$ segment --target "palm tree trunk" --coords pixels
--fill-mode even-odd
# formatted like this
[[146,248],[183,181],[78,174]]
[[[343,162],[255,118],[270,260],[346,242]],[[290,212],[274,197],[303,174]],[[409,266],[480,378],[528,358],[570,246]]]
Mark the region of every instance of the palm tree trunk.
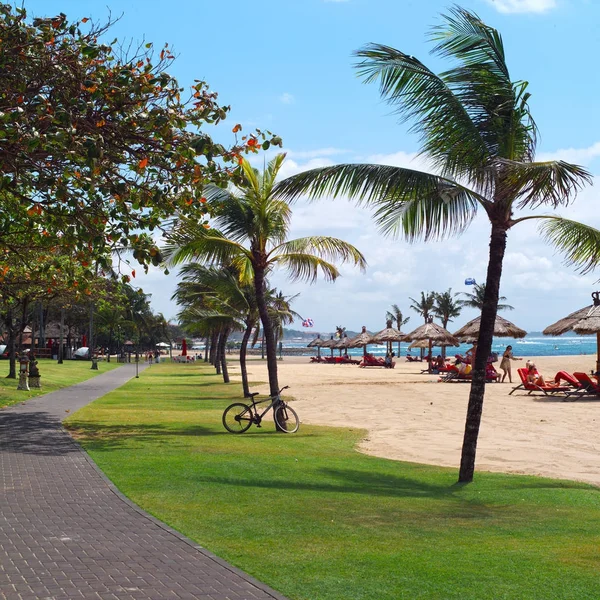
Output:
[[230,380],[228,372],[226,357],[226,346],[230,330],[227,326],[221,334],[219,344],[219,361],[221,368],[224,383],[230,383]]
[[248,343],[254,326],[254,321],[247,321],[240,348],[240,366],[243,390],[244,397],[249,397],[250,395],[246,361]]
[[[442,346],[441,350],[441,354],[444,361],[445,364],[446,354],[446,346]],[[446,320],[442,322],[442,327],[443,325],[444,329],[447,329],[448,324],[448,320],[446,318]]]
[[213,366],[215,367],[217,374],[221,374],[221,352],[223,332],[218,332],[216,341],[215,345],[214,360]]
[[60,332],[59,349],[58,364],[63,364],[64,342],[64,308],[61,308]]
[[277,367],[277,362],[275,336],[274,329],[269,315],[265,298],[265,274],[263,269],[255,266],[255,273],[254,282],[257,304],[263,328],[263,337],[265,341],[270,393],[273,396],[278,394],[279,390]]
[[15,332],[13,320],[12,308],[8,308],[5,323],[7,327],[8,335],[7,345],[9,352],[9,372],[7,376],[8,379],[16,379],[16,367],[15,344]]
[[209,362],[209,350],[210,338],[207,334],[205,341],[204,360],[205,363]]
[[218,337],[219,335],[217,331],[213,331],[211,335],[209,357],[209,361],[211,365],[216,366],[216,359],[217,351]]
[[472,482],[474,473],[477,444],[482,412],[485,388],[485,371],[488,358],[491,352],[493,333],[497,310],[500,283],[507,236],[506,228],[496,224],[492,224],[492,228],[484,302],[482,310],[480,327],[468,406],[462,450],[459,477],[459,482],[465,483]]

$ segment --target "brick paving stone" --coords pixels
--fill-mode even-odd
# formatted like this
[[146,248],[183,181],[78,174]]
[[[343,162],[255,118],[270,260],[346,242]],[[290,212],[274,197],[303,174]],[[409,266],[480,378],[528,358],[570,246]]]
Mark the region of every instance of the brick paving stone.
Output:
[[122,385],[134,376],[134,365],[125,365],[90,380],[0,411],[0,596],[0,600],[65,600],[82,599],[107,600],[118,599],[286,600],[283,596],[218,558],[144,512],[120,494],[62,427],[61,420],[83,406]]

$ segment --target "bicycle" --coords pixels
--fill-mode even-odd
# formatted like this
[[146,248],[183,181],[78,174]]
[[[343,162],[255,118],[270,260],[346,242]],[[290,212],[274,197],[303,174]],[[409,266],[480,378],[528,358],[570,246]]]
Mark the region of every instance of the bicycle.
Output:
[[[285,402],[280,397],[282,391],[290,387],[285,385],[275,396],[270,396],[266,399],[257,401],[254,399],[258,394],[258,392],[250,394],[251,404],[237,403],[232,404],[226,408],[223,414],[222,421],[226,430],[232,433],[242,433],[246,431],[254,424],[258,427],[261,427],[261,423],[266,413],[273,407],[274,413],[274,419],[279,430],[288,433],[294,433],[298,431],[299,427],[299,419],[295,411]],[[270,403],[264,411],[259,414],[258,405],[270,401]]]

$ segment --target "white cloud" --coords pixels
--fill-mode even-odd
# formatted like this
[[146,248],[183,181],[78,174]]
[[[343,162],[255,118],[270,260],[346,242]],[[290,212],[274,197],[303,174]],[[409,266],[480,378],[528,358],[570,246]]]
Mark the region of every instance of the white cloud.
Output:
[[575,148],[561,149],[551,152],[542,152],[537,155],[536,160],[540,161],[559,160],[581,165],[587,165],[600,155],[600,142],[597,142],[586,148]]
[[287,92],[284,92],[279,98],[280,101],[285,104],[291,104],[295,102],[295,97],[291,94]]
[[516,13],[541,13],[549,11],[557,6],[556,0],[487,0],[489,4],[496,8],[498,12],[507,14]]

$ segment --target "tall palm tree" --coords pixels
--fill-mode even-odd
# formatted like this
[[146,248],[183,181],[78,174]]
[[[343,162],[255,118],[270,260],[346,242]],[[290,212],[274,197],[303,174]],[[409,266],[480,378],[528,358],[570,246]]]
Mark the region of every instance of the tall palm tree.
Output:
[[450,287],[447,291],[440,293],[434,293],[434,306],[432,310],[433,314],[440,319],[443,327],[447,330],[448,323],[452,321],[461,314],[462,301],[456,299],[457,293],[453,294]]
[[250,394],[246,363],[247,347],[251,334],[258,320],[258,316],[253,285],[239,283],[239,272],[233,267],[223,268],[207,267],[197,263],[188,263],[179,271],[182,278],[173,297],[184,308],[180,314],[180,322],[186,325],[189,332],[198,327],[219,333],[220,343],[216,366],[220,368],[225,380],[228,375],[224,351],[227,337],[232,330],[239,329],[244,331],[241,344],[239,358],[243,392],[246,398]]
[[[400,332],[402,328],[410,319],[410,317],[404,318],[401,310],[397,304],[393,304],[391,311],[386,311],[386,320],[391,320],[396,323],[397,328]],[[401,343],[402,342],[398,341],[398,357],[400,357],[401,351]]]
[[[447,330],[448,323],[460,315],[462,306],[459,300],[455,299],[458,293],[453,294],[450,287],[447,291],[440,293],[435,293],[435,304],[433,308],[433,314],[440,319],[443,327]],[[446,347],[442,346],[441,352],[444,359],[446,358]]]
[[165,249],[170,262],[176,264],[194,258],[209,264],[233,264],[240,270],[242,281],[253,281],[266,347],[270,394],[275,395],[279,390],[275,335],[266,300],[267,276],[277,266],[287,269],[293,280],[314,282],[320,271],[329,282],[336,280],[340,273],[332,261],[351,262],[364,270],[366,266],[365,258],[355,247],[337,238],[317,236],[288,240],[291,215],[290,205],[274,193],[275,181],[286,154],[278,154],[260,174],[245,159],[241,161],[242,177],[236,190],[226,190],[215,187],[206,188],[205,194],[212,212],[214,228],[206,229],[196,222],[181,221],[172,229],[170,245]]
[[[410,297],[408,298],[412,301],[410,308],[416,312],[424,318],[424,323],[428,323],[435,304],[435,293],[431,292],[426,292],[428,293],[421,292],[421,297],[418,301]],[[420,348],[420,354],[422,360],[424,356],[424,348]]]
[[428,322],[434,308],[435,304],[435,292],[421,292],[421,299],[416,300],[411,297],[409,298],[412,302],[410,308],[416,312],[424,318],[424,323]]
[[280,290],[272,296],[272,300],[269,304],[269,310],[275,333],[275,338],[276,344],[283,338],[284,332],[284,326],[292,323],[296,320],[302,320],[302,316],[291,308],[291,303],[301,294],[295,294],[291,296],[285,296]]
[[393,166],[366,164],[342,164],[304,172],[283,181],[278,188],[279,195],[288,199],[307,193],[314,197],[343,195],[375,207],[374,217],[385,234],[400,235],[410,241],[439,239],[464,232],[479,210],[484,210],[492,224],[485,296],[463,441],[459,482],[472,482],[485,387],[485,363],[490,352],[508,230],[524,221],[539,219],[542,235],[566,254],[567,262],[585,271],[592,269],[600,259],[600,231],[553,214],[516,216],[519,209],[531,210],[543,206],[555,209],[568,204],[578,190],[592,179],[584,168],[561,161],[534,162],[537,139],[537,129],[528,105],[527,81],[511,81],[502,40],[498,31],[482,22],[476,14],[455,6],[432,31],[435,54],[453,61],[449,69],[437,75],[415,57],[385,45],[371,44],[357,52],[359,74],[368,82],[378,81],[382,97],[395,107],[404,120],[411,120],[421,142],[421,153],[430,159],[436,174]]
[[[474,284],[473,293],[462,292],[461,294],[467,298],[457,301],[461,306],[466,307],[475,308],[481,311],[483,309],[485,296],[486,284]],[[500,301],[505,301],[506,297],[502,296],[498,296],[498,301],[497,310],[514,310],[513,306],[506,304],[501,304]]]

